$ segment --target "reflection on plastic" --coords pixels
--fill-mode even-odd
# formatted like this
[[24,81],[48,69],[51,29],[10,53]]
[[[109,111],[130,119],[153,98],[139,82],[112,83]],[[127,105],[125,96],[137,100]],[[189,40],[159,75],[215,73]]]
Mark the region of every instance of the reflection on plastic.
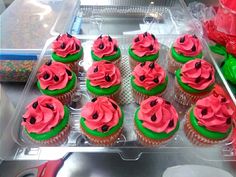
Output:
[[161,177],[233,177],[231,174],[223,170],[216,168],[207,166],[193,165],[183,165],[181,166],[176,166],[168,168],[167,169],[163,174],[163,176]]

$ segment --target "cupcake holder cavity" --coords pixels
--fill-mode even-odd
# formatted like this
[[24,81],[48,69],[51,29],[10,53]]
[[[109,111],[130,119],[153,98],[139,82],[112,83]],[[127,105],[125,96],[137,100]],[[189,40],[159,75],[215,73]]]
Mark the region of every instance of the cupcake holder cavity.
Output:
[[[119,93],[118,102],[121,106],[124,113],[124,120],[123,129],[113,136],[112,136],[107,140],[98,140],[97,138],[91,137],[87,138],[80,126],[80,112],[83,105],[92,98],[86,89],[85,76],[86,71],[93,61],[90,55],[89,56],[92,42],[92,39],[82,40],[82,44],[85,52],[85,56],[81,65],[84,66],[84,71],[79,73],[78,78],[78,87],[76,87],[68,95],[75,95],[72,99],[71,103],[69,104],[71,117],[69,121],[70,129],[69,134],[67,131],[59,138],[59,142],[66,141],[59,146],[54,144],[54,139],[44,144],[38,144],[38,142],[34,142],[28,138],[24,131],[23,127],[20,125],[21,121],[20,117],[21,117],[25,110],[25,106],[33,99],[40,95],[40,93],[34,86],[35,75],[37,70],[32,74],[32,77],[29,81],[25,95],[22,96],[22,102],[18,106],[18,110],[16,114],[9,125],[10,130],[11,129],[14,142],[19,148],[23,149],[23,151],[16,151],[16,158],[19,158],[20,155],[25,157],[25,150],[29,147],[37,147],[41,149],[44,146],[53,146],[59,151],[63,149],[69,151],[84,152],[86,147],[86,152],[99,152],[101,151],[106,152],[110,150],[113,152],[119,152],[123,149],[132,148],[140,152],[149,151],[149,146],[161,146],[167,151],[171,151],[173,147],[178,148],[186,147],[187,148],[195,148],[196,146],[189,141],[184,132],[185,128],[184,123],[184,117],[189,108],[189,107],[182,105],[175,101],[175,94],[182,93],[178,88],[175,93],[174,84],[175,82],[174,75],[167,71],[168,63],[167,61],[169,53],[169,47],[177,36],[173,35],[164,36],[160,35],[156,35],[156,36],[161,44],[159,60],[158,63],[165,69],[168,76],[168,84],[164,95],[163,93],[163,98],[169,101],[177,109],[181,123],[179,129],[173,138],[158,142],[154,142],[141,136],[140,132],[136,131],[133,119],[134,117],[134,113],[138,106],[135,102],[132,94],[131,81],[130,83],[131,70],[129,64],[129,57],[127,54],[128,47],[134,36],[121,36],[117,38],[122,55],[120,62],[120,67],[122,78],[122,84]],[[208,147],[221,150],[227,146],[223,143],[216,146]],[[217,75],[217,82],[221,84],[221,79]],[[204,50],[204,55],[208,55],[206,47]],[[154,148],[154,152],[159,150],[159,148]],[[41,65],[38,62],[36,69]],[[109,146],[112,144],[112,148],[103,146]],[[66,95],[65,97],[66,102],[68,101]],[[140,145],[140,142],[145,145]],[[91,42],[87,43],[88,40]]]

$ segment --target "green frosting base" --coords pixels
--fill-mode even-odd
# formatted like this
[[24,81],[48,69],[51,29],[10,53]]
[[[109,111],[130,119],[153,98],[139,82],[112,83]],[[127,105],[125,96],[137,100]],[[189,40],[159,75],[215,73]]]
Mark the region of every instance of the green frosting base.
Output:
[[121,56],[121,52],[119,47],[117,51],[114,55],[109,56],[105,56],[101,58],[95,55],[93,51],[91,51],[91,55],[93,60],[96,61],[106,60],[107,61],[111,61],[115,60]]
[[81,48],[79,52],[75,54],[71,55],[69,55],[65,57],[58,56],[54,51],[52,54],[52,58],[56,61],[64,63],[70,63],[75,61],[80,60],[83,54],[83,48],[81,45]]
[[85,132],[93,136],[100,137],[102,138],[105,137],[109,136],[115,133],[122,127],[124,119],[124,114],[121,108],[122,117],[121,115],[121,119],[120,117],[118,124],[110,129],[109,131],[105,132],[100,132],[96,130],[92,130],[86,126],[85,122],[85,118],[81,117],[80,121],[80,125],[81,125]]
[[69,121],[69,114],[70,114],[68,109],[65,105],[64,107],[64,116],[62,120],[60,121],[58,125],[53,128],[53,129],[48,132],[41,134],[33,133],[29,133],[25,128],[25,132],[33,139],[38,141],[42,141],[47,140],[59,134],[67,125]]
[[101,88],[98,86],[93,86],[90,84],[90,80],[87,79],[86,82],[86,86],[89,92],[90,92],[96,95],[101,96],[106,95],[110,95],[114,93],[120,89],[121,85],[121,84],[113,86],[112,86],[109,88]]
[[135,79],[134,76],[131,76],[131,84],[132,88],[136,90],[136,91],[149,96],[157,95],[157,94],[162,92],[166,89],[168,81],[168,76],[166,76],[165,81],[165,82],[155,87],[150,90],[147,90],[143,87],[141,87],[135,84],[134,79]]
[[75,73],[72,72],[72,79],[70,80],[65,88],[57,90],[53,90],[43,89],[41,88],[40,83],[41,82],[37,81],[37,86],[38,88],[43,94],[53,96],[60,95],[66,93],[67,93],[74,88],[74,85],[75,87],[77,77],[76,77]]
[[201,59],[203,55],[202,52],[199,54],[195,56],[190,57],[186,56],[185,56],[182,54],[177,53],[173,46],[171,48],[171,52],[172,56],[176,61],[181,63],[185,63],[191,60],[193,60],[197,58]]
[[226,49],[223,45],[217,44],[215,45],[209,46],[210,50],[214,53],[224,56],[228,55],[227,54]]
[[199,126],[198,122],[195,116],[194,117],[193,108],[190,112],[190,120],[191,124],[196,131],[203,136],[210,139],[218,140],[226,138],[230,133],[232,128],[232,125],[230,128],[226,133],[223,133],[211,131],[202,126]]
[[128,50],[129,55],[135,60],[139,62],[152,61],[156,61],[154,60],[158,59],[159,55],[159,52],[155,54],[147,56],[140,57],[138,56],[132,51],[131,46],[130,46]]
[[226,80],[229,80],[232,84],[236,85],[236,57],[235,59],[232,55],[228,55],[228,56],[225,60],[223,66],[221,68],[223,74]]
[[135,122],[135,123],[137,127],[143,134],[144,135],[149,138],[157,140],[167,139],[174,135],[177,131],[179,128],[179,120],[178,122],[175,129],[169,133],[163,133],[165,132],[159,133],[157,133],[150,130],[144,127],[143,127],[142,123],[143,123],[140,119],[139,121],[138,115],[138,111],[139,113],[140,108],[138,108],[135,113],[135,118],[134,116]]
[[175,73],[177,80],[178,83],[181,87],[182,88],[187,92],[190,93],[198,94],[199,93],[210,92],[214,87],[214,83],[207,88],[203,90],[198,90],[193,88],[186,84],[182,82],[180,74],[180,69],[176,70],[176,73]]

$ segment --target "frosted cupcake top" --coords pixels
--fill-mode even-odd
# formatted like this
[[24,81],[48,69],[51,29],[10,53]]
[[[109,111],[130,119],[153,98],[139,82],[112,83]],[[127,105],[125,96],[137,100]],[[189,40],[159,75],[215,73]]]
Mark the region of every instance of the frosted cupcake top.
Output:
[[161,132],[169,133],[173,131],[176,127],[178,122],[178,114],[173,106],[167,101],[166,101],[160,97],[154,96],[152,96],[142,102],[140,106],[140,109],[138,113],[138,118],[143,121],[142,126],[157,133],[163,133]]
[[64,108],[61,102],[55,98],[48,96],[46,96],[42,95],[37,98],[30,103],[30,104],[26,106],[26,111],[24,115],[23,116],[22,126],[24,126],[26,130],[30,133],[34,133],[41,134],[47,132],[48,132],[56,126],[63,118],[65,113],[64,112]]
[[156,39],[154,35],[147,32],[146,32],[142,34],[139,34],[134,38],[132,42],[131,49],[134,53],[135,54],[140,57],[146,56],[153,55],[158,53],[160,49],[160,46],[157,39]]
[[66,34],[59,35],[55,41],[53,42],[52,46],[53,52],[55,52],[58,56],[63,57],[67,57],[68,55],[72,55],[78,53],[81,49],[81,43],[79,39],[75,38],[76,37],[69,35],[71,34],[66,33]]
[[121,110],[119,106],[116,103],[116,102],[109,98],[103,96],[92,99],[92,102],[89,102],[84,105],[81,112],[81,117],[85,119],[85,124],[88,128],[92,130],[96,130],[99,132],[106,132],[118,124],[119,120],[122,116]]
[[121,74],[119,69],[112,63],[105,61],[101,61],[97,62],[94,62],[90,68],[88,70],[87,74],[87,78],[90,82],[90,85],[94,86],[98,86],[101,88],[109,88],[109,87],[121,84]]
[[139,86],[142,87],[143,87],[147,90],[150,90],[155,87],[159,85],[164,83],[166,78],[166,74],[164,70],[155,62],[145,62],[136,66],[133,71],[132,74],[134,77],[134,83]]

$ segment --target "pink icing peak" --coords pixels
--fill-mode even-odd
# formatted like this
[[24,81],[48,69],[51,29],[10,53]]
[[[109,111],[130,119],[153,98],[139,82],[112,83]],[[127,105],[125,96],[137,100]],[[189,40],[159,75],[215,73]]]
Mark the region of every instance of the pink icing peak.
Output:
[[141,87],[143,87],[147,90],[150,90],[155,87],[165,82],[166,74],[164,70],[155,62],[146,62],[138,65],[137,65],[132,73],[135,79],[134,80],[135,84]]
[[39,82],[42,89],[55,90],[62,89],[66,87],[67,83],[71,80],[72,76],[72,72],[65,64],[58,62],[50,62],[45,64],[40,67],[37,76],[37,78]]
[[199,39],[194,35],[186,34],[185,35],[178,37],[173,46],[175,48],[176,52],[185,56],[187,56],[191,57],[196,56],[202,52],[202,46]]
[[63,34],[58,36],[56,40],[53,42],[52,46],[53,52],[55,52],[58,56],[63,57],[67,57],[68,55],[72,55],[77,53],[79,52],[81,48],[81,44],[80,40],[71,35],[67,33],[68,34]]
[[151,55],[156,54],[159,52],[160,46],[157,39],[156,39],[154,35],[147,32],[146,32],[142,34],[139,34],[133,39],[131,47],[132,51],[138,56],[140,57],[147,56]]
[[118,46],[117,41],[116,39],[112,39],[111,37],[107,35],[103,36],[102,35],[100,36],[95,40],[93,45],[92,50],[96,56],[100,57],[101,58],[106,57],[104,56],[109,56],[113,55],[117,52]]
[[103,96],[95,98],[91,101],[93,102],[87,102],[83,107],[81,113],[81,117],[85,118],[85,123],[88,128],[92,130],[96,130],[100,132],[105,132],[110,130],[110,129],[118,124],[119,120],[122,116],[121,110],[117,103],[111,99]]
[[41,134],[47,132],[49,132],[53,127],[57,126],[59,122],[63,119],[64,115],[64,108],[61,102],[55,98],[49,96],[45,96],[44,95],[40,96],[34,100],[28,105],[27,105],[25,114],[23,116],[22,126],[24,126],[29,133],[34,133]]
[[228,8],[230,10],[234,11],[236,14],[236,4],[235,0],[220,0],[221,5],[224,7]]
[[181,69],[181,78],[182,82],[186,84],[195,89],[199,90],[203,90],[215,83],[215,71],[213,66],[209,63],[204,60],[200,59],[194,59],[196,60],[192,60],[184,64],[182,68]]
[[164,133],[169,133],[175,129],[178,121],[178,114],[175,109],[169,102],[165,100],[160,97],[154,96],[152,96],[142,102],[140,106],[140,111],[139,109],[138,115],[139,119],[143,121],[143,126],[148,129],[154,132],[159,133],[166,132]]
[[194,108],[194,114],[200,126],[204,126],[207,129],[211,131],[225,133],[227,132],[232,124],[231,125],[232,120],[232,116],[234,113],[233,109],[230,106],[230,101],[224,97],[220,95],[215,94],[211,94],[211,95],[202,99],[198,100]]
[[112,86],[119,85],[121,82],[121,74],[119,69],[112,63],[105,61],[100,61],[98,62],[94,62],[87,72],[87,78],[92,86],[98,86],[102,88],[108,88]]

